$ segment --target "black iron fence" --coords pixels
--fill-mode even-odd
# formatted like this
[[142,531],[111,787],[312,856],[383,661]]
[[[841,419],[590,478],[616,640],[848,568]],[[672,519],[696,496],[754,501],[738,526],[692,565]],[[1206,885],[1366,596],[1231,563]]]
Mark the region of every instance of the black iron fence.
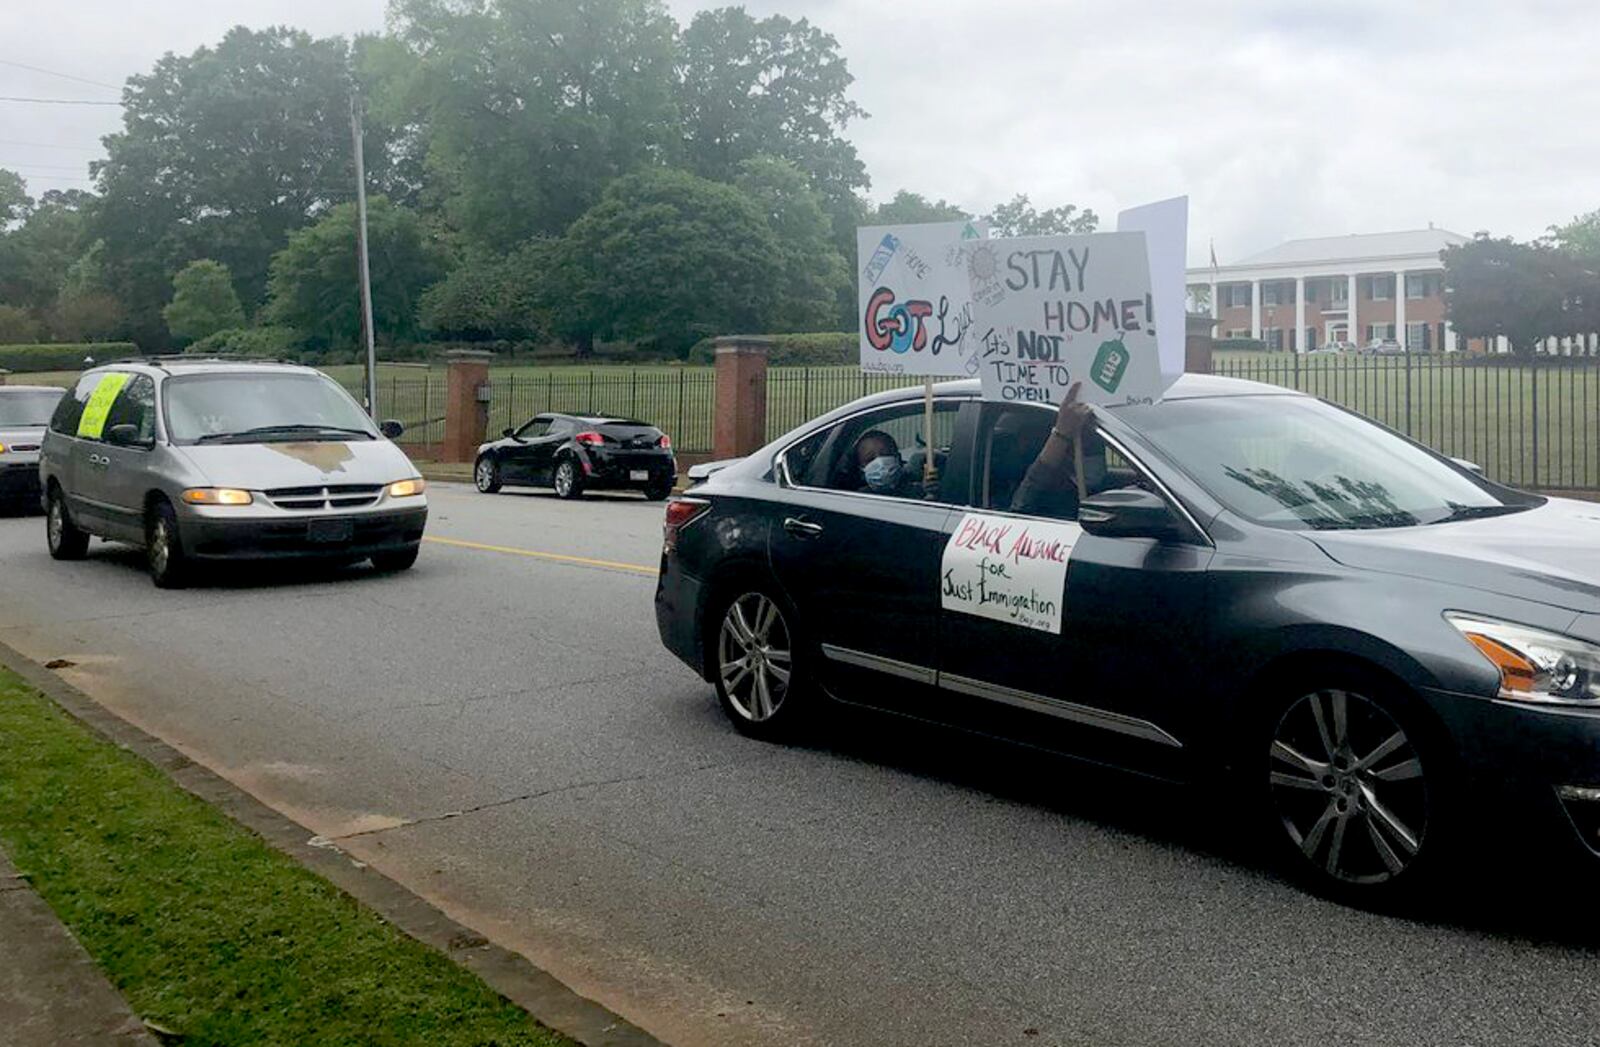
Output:
[[504,428],[518,426],[545,411],[593,415],[608,415],[636,419],[657,426],[669,435],[678,451],[703,454],[712,450],[715,381],[713,368],[612,368],[531,370],[491,376],[490,435],[499,434]]
[[1519,488],[1600,490],[1600,357],[1538,357],[1530,360],[1501,356],[1407,354],[1389,355],[1303,355],[1288,353],[1219,356],[1213,363],[1213,373],[1295,388],[1356,410],[1446,454],[1478,463],[1491,478]]

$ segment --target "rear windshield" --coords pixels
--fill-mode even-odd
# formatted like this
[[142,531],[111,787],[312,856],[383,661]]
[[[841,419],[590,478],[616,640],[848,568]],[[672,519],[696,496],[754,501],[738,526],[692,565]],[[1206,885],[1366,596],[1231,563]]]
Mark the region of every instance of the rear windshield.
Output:
[[211,441],[238,442],[305,439],[344,435],[350,438],[377,438],[376,430],[362,409],[333,381],[319,374],[254,372],[250,373],[211,373],[171,378],[165,384],[166,425],[171,439],[177,443]]
[[0,389],[0,427],[45,427],[48,423],[65,390],[16,390],[8,392]]
[[653,440],[660,438],[661,430],[649,424],[635,421],[608,421],[599,424],[595,427],[604,437],[621,442],[627,442],[642,438]]

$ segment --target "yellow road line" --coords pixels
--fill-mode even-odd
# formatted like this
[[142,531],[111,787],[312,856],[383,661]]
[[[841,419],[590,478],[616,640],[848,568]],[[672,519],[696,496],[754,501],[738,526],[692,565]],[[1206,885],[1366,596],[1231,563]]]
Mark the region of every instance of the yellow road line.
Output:
[[625,571],[655,577],[659,572],[658,567],[619,562],[504,546],[493,545],[429,535],[424,537],[424,541],[461,548],[514,555],[560,563]]

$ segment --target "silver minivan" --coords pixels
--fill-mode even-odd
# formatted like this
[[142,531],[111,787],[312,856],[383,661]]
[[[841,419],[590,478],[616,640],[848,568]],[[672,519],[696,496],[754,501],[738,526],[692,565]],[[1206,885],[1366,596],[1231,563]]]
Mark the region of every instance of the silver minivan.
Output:
[[377,426],[338,384],[312,368],[287,364],[188,358],[154,358],[110,364],[85,372],[57,407],[42,445],[39,468],[50,554],[61,561],[83,557],[91,534],[143,547],[154,584],[166,588],[184,585],[204,561],[313,557],[350,562],[368,559],[380,570],[406,570],[416,561],[427,518],[425,482],[393,440],[401,431],[396,421]]

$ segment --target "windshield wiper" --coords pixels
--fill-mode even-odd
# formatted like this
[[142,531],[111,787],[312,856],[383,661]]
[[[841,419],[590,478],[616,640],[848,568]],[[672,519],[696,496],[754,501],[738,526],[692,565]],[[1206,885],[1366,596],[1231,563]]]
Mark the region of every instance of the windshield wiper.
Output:
[[1522,511],[1529,507],[1517,505],[1494,504],[1474,506],[1452,505],[1448,514],[1428,522],[1434,524],[1505,515]]
[[367,430],[312,423],[261,426],[235,432],[206,434],[197,438],[196,443],[202,443],[286,433],[294,434],[311,432],[358,436],[372,440],[372,434]]

